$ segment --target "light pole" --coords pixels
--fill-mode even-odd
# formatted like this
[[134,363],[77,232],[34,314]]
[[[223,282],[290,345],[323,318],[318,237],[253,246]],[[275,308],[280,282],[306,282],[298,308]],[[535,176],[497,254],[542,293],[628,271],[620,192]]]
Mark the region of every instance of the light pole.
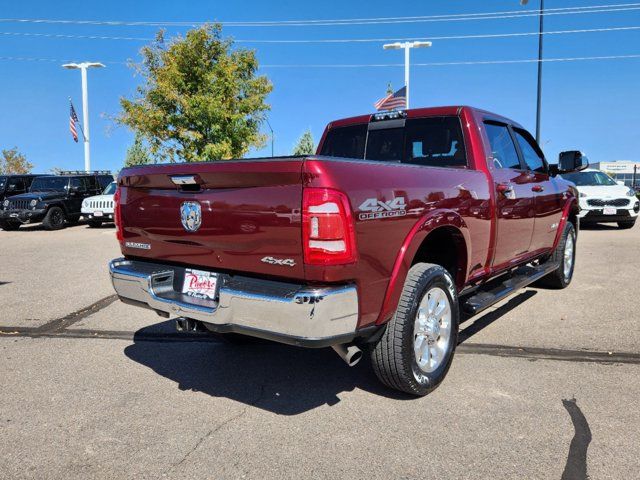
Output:
[[82,88],[83,112],[83,127],[84,149],[85,171],[90,171],[90,149],[89,118],[88,98],[87,79],[87,68],[102,68],[106,66],[98,62],[83,62],[81,63],[70,63],[61,65],[65,68],[70,69],[77,69],[81,70]]
[[271,157],[274,157],[274,133],[269,121],[265,116],[265,120],[271,133]]
[[424,41],[415,41],[413,42],[397,42],[389,44],[384,44],[382,48],[386,50],[393,49],[404,49],[404,54],[405,62],[404,66],[405,70],[406,104],[406,108],[409,109],[409,80],[410,56],[409,52],[411,48],[426,48],[432,46],[432,42]]
[[[540,0],[539,21],[538,52],[537,75],[537,97],[536,120],[536,142],[540,144],[541,126],[541,116],[542,82],[542,69],[543,47],[543,35],[544,27],[543,23],[544,17],[544,0]],[[529,0],[520,0],[520,5],[526,5]]]

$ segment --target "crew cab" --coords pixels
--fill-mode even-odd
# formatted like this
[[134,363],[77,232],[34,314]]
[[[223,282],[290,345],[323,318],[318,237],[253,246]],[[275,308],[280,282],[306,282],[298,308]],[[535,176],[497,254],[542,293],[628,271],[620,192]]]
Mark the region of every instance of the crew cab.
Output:
[[563,174],[563,178],[575,184],[579,194],[579,201],[581,210],[579,215],[581,224],[606,223],[616,223],[622,229],[628,229],[634,226],[640,211],[640,201],[636,196],[635,190],[617,182],[604,172],[593,169],[586,169],[582,171]]
[[103,222],[111,222],[113,219],[113,199],[117,185],[115,182],[111,182],[100,195],[89,197],[83,200],[81,210],[82,215],[87,221],[89,227],[96,228],[101,226]]
[[0,208],[0,228],[7,230],[17,230],[21,225],[41,222],[46,229],[53,230],[64,228],[67,223],[73,223],[78,221],[81,215],[81,206],[84,198],[98,194],[113,180],[113,176],[107,172],[64,172],[59,175],[53,175],[39,176],[33,180],[28,192],[5,199]]
[[[387,386],[416,395],[425,395],[444,379],[453,358],[461,315],[473,315],[532,282],[558,289],[568,286],[573,276],[579,212],[576,188],[557,173],[583,167],[580,152],[564,152],[562,164],[550,166],[533,138],[520,124],[501,116],[463,105],[369,114],[332,122],[326,127],[316,155],[212,162],[136,166],[119,172],[115,212],[117,235],[123,256],[110,262],[110,275],[116,292],[123,302],[152,309],[164,317],[176,316],[179,330],[212,332],[219,335],[254,336],[306,347],[331,347],[351,366],[368,350],[376,376]],[[238,228],[248,221],[256,228]]]

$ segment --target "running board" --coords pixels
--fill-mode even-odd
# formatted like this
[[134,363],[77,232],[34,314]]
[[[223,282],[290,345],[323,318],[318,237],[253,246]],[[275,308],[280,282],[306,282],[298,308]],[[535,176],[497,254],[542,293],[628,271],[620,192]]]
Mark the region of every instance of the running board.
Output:
[[515,270],[510,274],[506,275],[479,287],[474,293],[462,298],[461,304],[463,312],[469,315],[475,315],[510,295],[516,291],[531,284],[547,275],[559,267],[557,263],[546,262],[542,265],[538,266],[527,266],[521,267]]

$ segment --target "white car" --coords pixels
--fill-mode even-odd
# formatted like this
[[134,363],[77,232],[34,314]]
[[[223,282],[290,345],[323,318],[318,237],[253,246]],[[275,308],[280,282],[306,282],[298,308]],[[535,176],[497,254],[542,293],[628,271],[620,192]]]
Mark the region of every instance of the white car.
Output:
[[579,193],[579,203],[581,210],[578,216],[581,224],[613,222],[617,223],[620,228],[632,228],[636,221],[640,207],[640,203],[633,189],[618,183],[605,173],[594,169],[586,169],[580,172],[562,174],[562,178],[573,182],[576,186]]
[[81,212],[85,219],[87,219],[90,227],[98,227],[104,222],[113,222],[114,204],[113,198],[117,187],[116,182],[111,182],[100,195],[94,196],[86,198],[82,203]]

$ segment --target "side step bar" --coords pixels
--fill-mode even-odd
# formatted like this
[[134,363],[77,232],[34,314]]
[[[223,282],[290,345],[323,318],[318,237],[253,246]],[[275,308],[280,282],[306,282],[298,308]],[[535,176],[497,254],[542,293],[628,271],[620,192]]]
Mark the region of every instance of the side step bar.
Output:
[[463,312],[469,315],[475,315],[510,295],[516,291],[531,284],[557,269],[559,265],[555,263],[546,262],[542,265],[536,266],[527,266],[521,267],[506,275],[479,287],[475,292],[466,297],[462,298],[461,304]]

